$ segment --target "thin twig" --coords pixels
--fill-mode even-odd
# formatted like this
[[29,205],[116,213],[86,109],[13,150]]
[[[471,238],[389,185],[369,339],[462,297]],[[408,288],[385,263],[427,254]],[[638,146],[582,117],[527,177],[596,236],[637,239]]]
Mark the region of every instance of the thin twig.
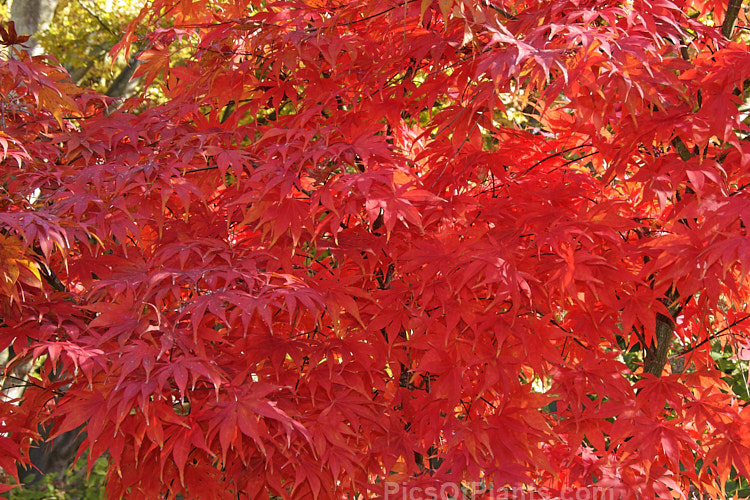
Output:
[[[41,385],[25,379],[21,377],[16,376],[9,374],[5,374],[1,377],[4,379],[7,378],[15,380],[24,384],[24,387],[31,386],[44,390],[48,390],[54,394],[60,396],[64,395],[64,393],[58,390],[54,389],[50,389]],[[18,387],[17,385],[13,387]]]
[[114,36],[121,36],[118,34],[105,23],[102,19],[80,0],[77,0],[77,3],[92,17],[107,31]]
[[523,172],[523,175],[525,175],[532,171],[535,168],[545,162],[554,158],[565,154],[571,151],[582,148],[587,147],[592,147],[592,144],[587,143],[577,146],[571,147],[555,153],[538,161],[533,165]]
[[705,344],[718,337],[723,335],[726,332],[732,327],[750,318],[750,314],[736,320],[722,329],[714,333],[707,338],[697,344],[690,347],[684,349],[678,353],[673,356],[675,357],[679,357],[683,356],[688,353],[695,350]]

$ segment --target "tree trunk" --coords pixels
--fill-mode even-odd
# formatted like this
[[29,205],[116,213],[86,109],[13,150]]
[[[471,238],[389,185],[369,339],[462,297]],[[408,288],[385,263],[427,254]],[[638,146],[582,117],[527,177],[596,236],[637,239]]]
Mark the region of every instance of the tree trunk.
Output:
[[683,308],[679,302],[679,294],[674,288],[670,288],[662,300],[670,313],[670,317],[661,314],[657,314],[655,331],[655,338],[653,343],[645,349],[644,372],[660,377],[667,362],[667,355],[673,339],[674,338],[675,320]]
[[646,349],[646,353],[644,363],[644,372],[660,377],[667,361],[667,356],[674,332],[674,324],[671,319],[661,315],[657,315],[656,332],[654,343]]
[[51,21],[54,15],[58,0],[15,0],[11,6],[11,19],[15,24],[16,32],[20,35],[29,35],[33,36],[22,46],[32,56],[43,54],[43,49],[33,35],[47,26]]
[[127,65],[120,73],[110,85],[105,94],[110,97],[117,97],[126,98],[132,96],[138,84],[138,79],[134,80],[132,78],[136,70],[141,63],[137,58],[141,51],[139,51],[132,55]]
[[85,433],[82,433],[83,426],[64,433],[51,442],[47,441],[48,429],[39,429],[44,440],[38,443],[30,449],[30,457],[33,467],[24,469],[19,467],[19,474],[23,481],[24,477],[29,478],[28,484],[32,484],[46,475],[53,474],[60,476],[70,468],[80,445],[85,438]]

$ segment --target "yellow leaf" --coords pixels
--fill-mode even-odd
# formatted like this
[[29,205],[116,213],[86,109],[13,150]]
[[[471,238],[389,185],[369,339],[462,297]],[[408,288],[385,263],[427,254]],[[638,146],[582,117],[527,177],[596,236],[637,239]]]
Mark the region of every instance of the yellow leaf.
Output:
[[4,283],[6,289],[9,293],[18,280],[21,273],[19,265],[29,270],[37,280],[33,280],[28,276],[21,281],[33,286],[41,287],[41,276],[38,264],[33,260],[26,258],[25,250],[21,241],[17,238],[10,236],[0,235],[0,269],[3,275]]
[[60,126],[63,127],[62,118],[63,110],[61,104],[61,99],[60,94],[49,88],[42,86],[39,91],[38,98],[38,102],[40,107],[50,112],[54,117]]
[[3,277],[7,285],[13,286],[16,282],[20,273],[18,267],[15,262],[11,260],[3,263]]
[[432,0],[422,0],[420,10],[420,14],[419,21],[421,22],[423,18],[428,6],[432,3]]
[[41,275],[39,269],[39,267],[37,263],[31,260],[25,259],[18,259],[17,261],[25,267],[36,277],[37,281],[41,284]]
[[450,16],[450,11],[454,0],[439,0],[439,4],[441,12],[445,24],[446,26]]

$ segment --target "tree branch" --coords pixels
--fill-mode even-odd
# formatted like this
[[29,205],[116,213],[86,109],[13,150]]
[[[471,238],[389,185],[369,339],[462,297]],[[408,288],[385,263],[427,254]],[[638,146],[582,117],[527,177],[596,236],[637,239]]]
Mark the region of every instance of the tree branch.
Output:
[[742,318],[736,319],[731,323],[725,327],[706,338],[693,346],[687,347],[675,355],[675,357],[680,357],[685,355],[692,351],[693,351],[704,345],[712,340],[721,336],[726,332],[727,332],[734,326],[745,321],[745,320],[750,319],[750,313]]
[[682,309],[679,299],[679,295],[674,287],[670,287],[662,300],[665,304],[670,314],[670,318],[662,314],[657,314],[654,342],[645,348],[644,369],[644,373],[648,373],[660,377],[667,361],[667,356],[674,333],[675,325],[675,319]]
[[131,57],[127,65],[114,80],[106,91],[106,95],[110,97],[128,97],[132,91],[131,78],[142,61],[138,60],[137,57],[143,51],[139,50],[134,54]]
[[107,24],[94,12],[91,9],[91,8],[84,4],[81,0],[77,0],[77,3],[109,33],[114,36],[119,37],[119,35]]
[[678,154],[683,161],[687,161],[691,159],[693,155],[691,153],[688,148],[679,136],[677,136],[672,140],[672,144]]
[[724,37],[730,39],[733,32],[738,15],[742,5],[742,0],[730,0],[727,10],[725,18],[721,28],[721,32]]

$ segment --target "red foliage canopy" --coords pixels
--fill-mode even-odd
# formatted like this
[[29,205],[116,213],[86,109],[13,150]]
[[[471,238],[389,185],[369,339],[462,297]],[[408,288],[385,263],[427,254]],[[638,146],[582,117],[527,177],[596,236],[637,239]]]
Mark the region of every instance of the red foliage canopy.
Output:
[[[1,116],[0,219],[0,349],[13,349],[4,380],[28,385],[20,399],[0,398],[0,467],[10,474],[25,461],[40,424],[51,425],[53,437],[84,425],[90,456],[110,455],[108,494],[114,498],[235,498],[376,496],[454,484],[543,495],[605,490],[627,498],[667,498],[690,491],[719,496],[731,473],[750,478],[750,411],[715,359],[727,351],[740,364],[747,359],[750,175],[745,107],[750,59],[740,2],[687,0],[385,0],[347,1],[153,0],[125,34],[120,50],[141,48],[139,74],[164,94],[158,103],[142,97],[118,104],[74,86],[52,61],[19,53],[0,61]],[[22,42],[10,28],[2,33],[5,46]]]

